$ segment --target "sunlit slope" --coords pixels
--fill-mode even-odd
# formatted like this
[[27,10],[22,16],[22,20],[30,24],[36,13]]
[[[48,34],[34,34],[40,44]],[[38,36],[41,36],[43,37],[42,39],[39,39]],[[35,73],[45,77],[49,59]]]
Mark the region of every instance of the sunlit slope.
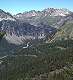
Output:
[[67,38],[73,39],[73,21],[71,22],[67,22],[61,27],[60,28],[55,35],[53,40],[58,40],[65,39],[69,39]]

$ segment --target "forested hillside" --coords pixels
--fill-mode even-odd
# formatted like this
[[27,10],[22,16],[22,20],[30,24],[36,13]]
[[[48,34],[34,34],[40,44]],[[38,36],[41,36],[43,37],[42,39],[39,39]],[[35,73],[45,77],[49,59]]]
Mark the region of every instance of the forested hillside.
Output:
[[20,79],[25,80],[72,80],[73,78],[73,74],[72,72],[73,68],[72,70],[73,64],[73,40],[69,39],[70,40],[55,41],[57,42],[49,43],[44,43],[40,44],[40,43],[36,45],[35,44],[25,49],[22,49],[22,48],[17,51],[19,52],[15,52],[17,53],[13,55],[9,55],[5,58],[2,58],[1,60],[2,62],[0,64],[0,70],[1,70],[0,74],[0,78],[3,80],[22,80]]

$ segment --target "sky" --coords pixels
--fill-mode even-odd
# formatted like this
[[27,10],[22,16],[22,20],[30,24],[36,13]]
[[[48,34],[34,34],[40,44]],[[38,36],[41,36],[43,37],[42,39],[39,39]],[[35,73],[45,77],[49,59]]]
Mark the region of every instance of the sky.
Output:
[[9,12],[14,15],[14,14],[26,12],[25,11],[35,10],[40,11],[46,8],[66,8],[72,11],[73,11],[73,0],[0,0],[0,9],[5,10],[3,11]]

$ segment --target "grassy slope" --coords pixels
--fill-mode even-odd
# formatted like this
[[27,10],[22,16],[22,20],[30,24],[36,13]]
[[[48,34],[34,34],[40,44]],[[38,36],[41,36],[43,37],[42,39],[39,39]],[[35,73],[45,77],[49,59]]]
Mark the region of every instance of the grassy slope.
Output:
[[71,38],[72,40],[73,36],[73,23],[71,22],[66,22],[58,31],[55,35],[54,38],[55,40],[59,40],[65,38],[63,39],[67,38]]

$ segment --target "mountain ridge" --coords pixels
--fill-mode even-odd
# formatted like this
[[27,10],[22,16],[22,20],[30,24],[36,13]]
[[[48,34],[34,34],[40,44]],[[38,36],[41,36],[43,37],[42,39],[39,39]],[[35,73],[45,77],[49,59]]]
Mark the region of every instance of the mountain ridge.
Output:
[[[11,43],[22,44],[25,40],[30,39],[28,40],[35,39],[42,39],[47,37],[51,38],[49,37],[53,36],[56,32],[57,31],[55,26],[56,26],[58,22],[61,24],[58,24],[58,27],[64,22],[66,21],[64,19],[63,22],[60,22],[62,18],[63,19],[67,16],[72,13],[72,12],[66,9],[61,9],[47,8],[47,9],[42,10],[44,11],[37,11],[33,10],[28,12],[21,13],[18,15],[21,15],[19,19],[18,20],[17,15],[14,15],[14,16],[9,13],[5,12],[2,10],[0,10],[0,19],[1,17],[0,22],[0,31],[5,31],[7,33],[5,37],[6,40]],[[58,13],[57,14],[57,15],[54,14]],[[62,14],[64,15],[59,15]],[[22,18],[24,19],[21,19]]]

